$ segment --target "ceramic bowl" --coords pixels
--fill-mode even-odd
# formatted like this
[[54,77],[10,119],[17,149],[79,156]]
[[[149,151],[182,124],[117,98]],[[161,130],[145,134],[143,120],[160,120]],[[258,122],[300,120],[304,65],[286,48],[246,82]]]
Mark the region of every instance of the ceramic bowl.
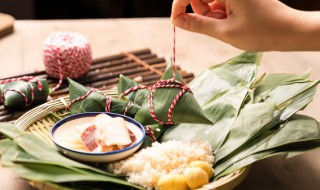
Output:
[[145,132],[144,128],[140,123],[133,119],[129,117],[122,115],[114,113],[103,113],[113,117],[120,117],[124,118],[124,120],[128,122],[127,127],[133,132],[136,137],[135,143],[126,148],[109,152],[96,153],[80,151],[71,149],[61,145],[61,142],[58,142],[57,137],[55,134],[59,129],[60,127],[64,127],[66,129],[70,128],[74,124],[79,122],[83,123],[91,121],[96,115],[101,114],[101,112],[86,112],[88,113],[83,113],[70,116],[63,119],[58,122],[51,128],[50,135],[54,143],[59,150],[65,155],[71,158],[82,161],[86,162],[99,163],[111,162],[123,159],[134,153],[140,147],[144,140],[145,136]]

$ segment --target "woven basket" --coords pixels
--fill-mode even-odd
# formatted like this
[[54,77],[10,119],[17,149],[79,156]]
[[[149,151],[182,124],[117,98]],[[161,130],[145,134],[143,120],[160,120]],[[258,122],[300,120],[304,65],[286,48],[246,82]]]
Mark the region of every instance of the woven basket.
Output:
[[[54,145],[50,137],[50,128],[62,117],[66,116],[68,113],[66,109],[69,103],[69,97],[62,97],[43,104],[39,106],[34,108],[23,115],[14,123],[16,127],[24,131],[29,132],[37,136],[42,139],[47,143],[53,146]],[[247,175],[250,167],[246,167],[239,170],[233,173],[218,180],[203,186],[198,190],[229,190],[234,188],[243,181]],[[43,182],[30,181],[29,184],[41,190],[57,190],[60,189],[53,184],[41,183]],[[116,90],[108,90],[104,91],[100,91],[105,95],[114,97],[118,96]]]

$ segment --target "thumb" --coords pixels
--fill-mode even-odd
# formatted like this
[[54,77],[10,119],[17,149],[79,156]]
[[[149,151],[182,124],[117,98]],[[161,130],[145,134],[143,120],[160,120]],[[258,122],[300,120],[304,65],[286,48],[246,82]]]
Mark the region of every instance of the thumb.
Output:
[[218,11],[214,18],[197,14],[190,13],[188,14],[183,14],[178,16],[173,19],[172,18],[172,23],[176,26],[183,29],[193,32],[201,33],[206,35],[213,36],[217,35],[218,30],[218,26],[222,20],[218,18],[225,18],[225,15],[218,15],[221,13],[219,12]]

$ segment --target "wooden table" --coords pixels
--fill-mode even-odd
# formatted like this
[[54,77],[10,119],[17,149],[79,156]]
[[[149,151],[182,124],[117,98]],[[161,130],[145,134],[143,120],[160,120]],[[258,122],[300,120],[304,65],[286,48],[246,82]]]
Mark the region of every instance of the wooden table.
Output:
[[[167,18],[156,18],[152,19],[122,19],[80,20],[46,21],[15,21],[15,32],[7,37],[0,39],[0,78],[12,76],[18,74],[44,69],[42,61],[42,44],[44,40],[51,32],[58,31],[74,31],[82,33],[88,36],[92,46],[94,58],[126,51],[145,48],[149,48],[160,56],[168,58],[172,55],[172,26]],[[249,174],[245,181],[237,187],[238,190],[265,189],[283,190],[284,189],[306,189],[311,190],[320,188],[320,151],[319,149],[288,160],[283,160],[280,156],[267,159],[254,164],[253,165]],[[186,70],[194,73],[197,75],[210,66],[217,64],[230,58],[238,54],[242,51],[212,38],[205,36],[177,29],[177,64],[182,66]],[[292,52],[288,53],[278,52],[269,52],[264,54],[260,71],[260,73],[282,72],[299,73],[306,71],[308,68],[312,69],[312,79],[320,78],[320,52]],[[33,189],[28,184],[6,169],[1,168],[0,171],[0,189],[8,190]],[[313,101],[303,113],[307,115],[312,116],[320,120],[320,94],[318,93]]]

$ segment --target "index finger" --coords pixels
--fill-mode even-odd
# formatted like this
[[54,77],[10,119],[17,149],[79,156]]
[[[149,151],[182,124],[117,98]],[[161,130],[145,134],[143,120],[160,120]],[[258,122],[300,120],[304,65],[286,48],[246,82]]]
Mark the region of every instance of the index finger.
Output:
[[172,20],[176,18],[176,17],[186,13],[186,8],[190,3],[191,0],[174,0],[172,4],[171,18]]
[[192,8],[194,12],[201,15],[206,15],[209,11],[210,13],[211,9],[209,5],[209,3],[211,3],[215,1],[216,0],[191,0],[191,2]]

